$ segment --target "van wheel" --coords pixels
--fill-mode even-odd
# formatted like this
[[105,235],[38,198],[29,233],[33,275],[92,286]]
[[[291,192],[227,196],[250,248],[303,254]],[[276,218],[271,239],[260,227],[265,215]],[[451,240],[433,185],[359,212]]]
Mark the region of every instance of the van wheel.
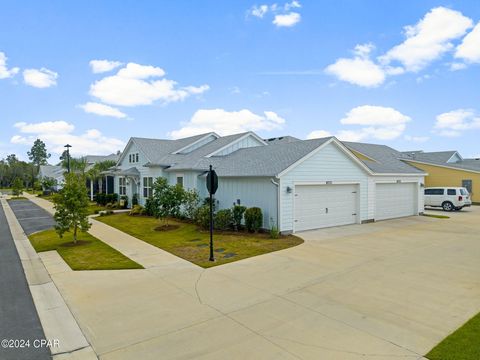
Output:
[[444,211],[453,211],[454,207],[452,203],[447,201],[442,204],[442,207]]

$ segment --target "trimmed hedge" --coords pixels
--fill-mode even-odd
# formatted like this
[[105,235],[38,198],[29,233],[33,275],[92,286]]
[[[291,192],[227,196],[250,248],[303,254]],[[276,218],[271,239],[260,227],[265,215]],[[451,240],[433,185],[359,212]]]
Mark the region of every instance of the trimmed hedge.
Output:
[[263,223],[263,217],[262,210],[257,207],[247,208],[244,215],[245,219],[245,225],[248,231],[253,232],[258,232],[258,230],[262,227]]

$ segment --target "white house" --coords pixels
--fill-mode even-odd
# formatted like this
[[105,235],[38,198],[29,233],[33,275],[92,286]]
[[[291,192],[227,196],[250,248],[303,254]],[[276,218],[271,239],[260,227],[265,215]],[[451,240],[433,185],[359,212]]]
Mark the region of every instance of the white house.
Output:
[[423,210],[423,200],[424,172],[399,160],[401,154],[394,149],[381,145],[341,142],[333,137],[309,140],[300,140],[289,136],[265,140],[251,132],[221,137],[214,132],[176,140],[147,139],[134,137],[130,139],[120,158],[114,171],[114,188],[116,193],[130,197],[136,193],[141,204],[152,194],[152,184],[158,176],[166,177],[171,184],[180,184],[185,187],[195,189],[204,197],[208,196],[205,184],[206,171],[211,164],[219,176],[219,187],[215,197],[217,208],[228,208],[235,204],[260,207],[264,215],[263,227],[268,228],[274,223],[284,233],[334,226],[374,221],[420,214]]

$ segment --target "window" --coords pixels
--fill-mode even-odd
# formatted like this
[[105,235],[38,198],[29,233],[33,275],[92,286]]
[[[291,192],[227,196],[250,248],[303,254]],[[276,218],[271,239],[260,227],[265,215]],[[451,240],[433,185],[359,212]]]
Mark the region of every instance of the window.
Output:
[[448,189],[447,191],[447,195],[456,195],[456,190],[454,189]]
[[463,195],[468,195],[469,194],[468,191],[467,191],[464,189],[460,189],[460,194]]
[[125,177],[121,177],[120,179],[119,177],[119,194],[122,195],[126,195],[126,179]]
[[425,189],[424,194],[427,195],[443,195],[444,193],[444,189]]
[[133,162],[132,161],[132,156],[133,155],[129,154],[129,163]]
[[176,180],[176,184],[181,186],[182,188],[184,184],[184,180],[183,175],[177,175]]
[[137,152],[135,155],[135,162],[137,162],[138,164],[139,160],[139,155]]
[[144,177],[143,180],[143,194],[144,198],[149,198],[152,196],[153,192],[152,193],[153,187],[153,178],[151,177]]

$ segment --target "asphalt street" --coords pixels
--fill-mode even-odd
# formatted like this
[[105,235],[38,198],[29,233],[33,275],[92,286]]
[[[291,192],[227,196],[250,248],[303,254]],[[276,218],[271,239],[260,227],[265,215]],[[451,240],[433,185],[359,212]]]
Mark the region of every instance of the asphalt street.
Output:
[[[43,330],[30,293],[21,262],[19,257],[2,207],[0,205],[0,340],[2,344],[0,348],[0,360],[36,360],[51,359],[50,350],[45,347],[35,347],[38,341],[45,338]],[[34,217],[37,213],[36,209],[35,212],[22,211],[23,217]],[[11,347],[5,348],[5,340],[10,340]],[[35,227],[27,221],[30,231]],[[20,208],[23,204],[14,204]],[[46,227],[46,223],[42,226],[38,225],[36,227]],[[13,201],[12,203],[24,201]]]
[[51,215],[46,211],[37,205],[32,202],[28,200],[16,200],[8,202],[23,229],[26,235],[29,235],[35,232],[42,231],[50,228],[54,226],[54,221]]

